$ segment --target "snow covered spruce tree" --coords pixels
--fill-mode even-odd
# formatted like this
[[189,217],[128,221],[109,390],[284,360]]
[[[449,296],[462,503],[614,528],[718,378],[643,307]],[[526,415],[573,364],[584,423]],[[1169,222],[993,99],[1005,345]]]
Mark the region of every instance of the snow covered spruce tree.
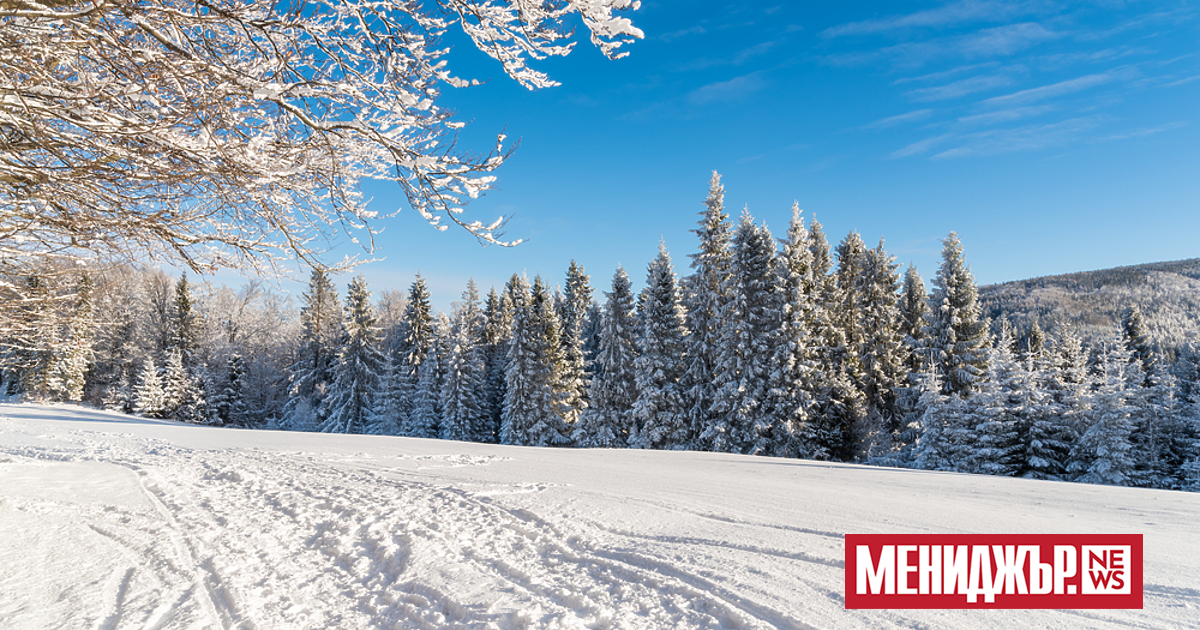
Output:
[[776,434],[776,412],[771,406],[770,387],[775,364],[781,319],[782,302],[776,267],[774,239],[766,227],[756,225],[747,211],[742,215],[733,237],[732,259],[726,292],[728,298],[717,347],[717,362],[714,377],[716,396],[713,406],[714,421],[700,438],[716,452],[771,454],[785,437]]
[[470,279],[461,304],[453,319],[448,346],[450,350],[446,360],[446,378],[442,392],[442,422],[439,435],[443,439],[466,441],[486,441],[490,432],[485,414],[486,376],[486,365],[483,342],[484,316],[480,308],[478,290],[474,281]]
[[776,348],[775,367],[769,389],[772,401],[771,406],[777,413],[777,433],[784,438],[776,446],[776,454],[791,457],[804,457],[809,453],[805,440],[809,409],[812,403],[810,389],[816,362],[812,347],[813,339],[814,291],[812,271],[812,254],[809,248],[809,234],[804,225],[798,203],[793,203],[792,216],[778,261],[780,296],[782,301],[781,324]]
[[1125,486],[1133,484],[1135,462],[1132,452],[1131,435],[1134,427],[1132,417],[1133,408],[1130,404],[1130,390],[1140,378],[1140,369],[1132,365],[1133,356],[1123,343],[1111,343],[1101,357],[1096,369],[1095,381],[1088,396],[1088,408],[1082,418],[1081,427],[1082,434],[1072,450],[1068,470],[1078,482]]
[[606,293],[607,297],[601,320],[599,345],[596,360],[596,372],[589,389],[589,406],[581,416],[573,432],[573,439],[579,447],[614,448],[627,446],[634,431],[633,407],[636,401],[637,383],[635,367],[637,335],[636,317],[630,282],[624,268],[618,267],[612,279],[612,290]]
[[93,362],[94,353],[92,348],[96,326],[93,301],[93,282],[89,274],[85,273],[80,275],[73,291],[73,298],[67,302],[68,311],[60,320],[60,345],[55,351],[48,384],[49,393],[53,399],[68,402],[79,402],[83,400],[87,374]]
[[376,396],[380,386],[380,375],[384,368],[384,357],[377,347],[379,331],[366,281],[362,276],[356,276],[349,285],[345,308],[345,330],[334,371],[334,379],[329,392],[322,403],[320,415],[323,421],[320,428],[321,432],[342,433],[365,433],[371,420]]
[[505,395],[505,376],[507,367],[509,342],[512,330],[513,304],[512,295],[513,287],[511,279],[503,292],[497,293],[494,288],[490,290],[485,305],[485,316],[486,322],[483,339],[485,349],[486,375],[483,398],[485,427],[482,431],[480,437],[483,442],[495,443],[499,439]]
[[934,282],[934,291],[930,300],[930,312],[925,329],[930,365],[942,375],[945,392],[966,396],[975,390],[986,369],[986,353],[989,342],[986,322],[982,321],[974,278],[963,257],[963,249],[956,233],[952,233],[943,241],[942,262]]
[[683,402],[679,379],[681,375],[686,332],[684,308],[681,303],[676,277],[665,245],[660,243],[658,255],[648,268],[645,298],[641,312],[641,333],[638,338],[639,353],[634,362],[637,399],[633,409],[633,415],[636,434],[631,440],[631,446],[642,448],[669,449],[683,449],[690,443],[691,439],[683,411]]
[[724,209],[724,189],[720,182],[720,175],[714,171],[711,176],[709,190],[698,226],[691,231],[699,238],[698,252],[691,255],[692,274],[684,279],[682,285],[687,316],[686,326],[690,332],[686,339],[685,366],[680,382],[683,395],[684,412],[689,432],[697,441],[693,446],[701,448],[708,446],[699,439],[714,422],[713,404],[716,397],[714,376],[719,355],[718,342],[721,332],[731,260],[730,243],[730,227],[727,214]]
[[438,438],[441,421],[441,391],[439,374],[441,370],[440,363],[442,359],[437,347],[433,347],[417,369],[416,380],[412,390],[411,404],[406,423],[401,429],[401,435],[420,438]]
[[540,277],[535,278],[534,293],[523,278],[515,276],[511,280],[513,303],[513,318],[505,381],[506,388],[500,440],[504,444],[535,445],[560,445],[568,442],[557,404],[558,398],[555,385],[560,370],[555,365],[557,358],[557,339],[552,339],[548,333],[550,323],[557,325],[556,317],[548,320],[547,314],[553,312],[552,297]]
[[455,77],[447,67],[445,37],[456,25],[482,51],[499,61],[505,73],[529,89],[556,85],[544,74],[527,66],[527,60],[569,54],[567,21],[579,15],[592,40],[607,57],[621,57],[620,47],[642,33],[613,11],[637,8],[634,0],[569,0],[560,3],[412,2],[235,0],[202,7],[191,0],[147,0],[136,5],[62,0],[48,3],[3,3],[0,15],[10,54],[0,55],[0,75],[22,78],[0,84],[7,138],[0,151],[0,233],[23,235],[0,244],[0,274],[36,256],[69,257],[84,249],[97,256],[136,260],[151,256],[171,257],[197,270],[248,263],[271,265],[281,255],[312,262],[331,225],[354,231],[373,217],[358,186],[365,178],[395,182],[413,208],[433,224],[447,218],[483,240],[497,241],[499,221],[489,225],[460,218],[461,206],[491,185],[491,173],[509,157],[501,134],[494,152],[476,158],[454,152],[455,132],[463,126],[436,104],[442,86],[465,87],[479,82]]
[[173,347],[168,350],[164,363],[163,384],[165,406],[164,411],[165,416],[179,421],[193,423],[203,423],[209,421],[203,386],[189,371],[185,365],[181,348]]
[[1180,470],[1191,454],[1194,436],[1189,418],[1177,399],[1178,387],[1175,377],[1167,370],[1150,345],[1148,333],[1137,307],[1126,310],[1121,327],[1121,338],[1130,353],[1134,369],[1132,375],[1136,381],[1130,389],[1130,399],[1133,428],[1130,436],[1135,467],[1132,477],[1134,484],[1142,487],[1175,488],[1181,485]]
[[419,273],[409,290],[405,307],[398,328],[394,333],[387,357],[381,392],[371,432],[378,434],[405,435],[411,419],[420,367],[433,347],[433,318],[428,287],[424,278]]
[[900,320],[900,330],[905,348],[903,352],[906,358],[903,378],[898,388],[896,404],[899,430],[895,438],[900,450],[892,456],[877,459],[878,463],[892,465],[906,465],[911,459],[911,448],[915,443],[923,410],[920,406],[921,390],[920,383],[921,375],[927,370],[924,327],[928,311],[927,292],[924,282],[914,265],[910,264],[906,271],[898,304]]
[[[1068,459],[1072,446],[1077,438],[1076,425],[1084,407],[1083,394],[1088,382],[1084,355],[1079,338],[1065,327],[1052,343],[1042,340],[1041,350],[1037,352],[1037,336],[1030,334],[1024,363],[1032,379],[1028,393],[1037,396],[1027,408],[1027,432],[1023,437],[1021,460],[1022,464],[1021,476],[1028,478],[1061,480],[1066,478]],[[1035,320],[1033,330],[1040,330]]]
[[587,405],[587,389],[590,381],[584,347],[584,329],[587,323],[588,313],[593,303],[590,279],[583,267],[572,260],[568,269],[563,299],[557,302],[561,327],[560,345],[563,359],[562,381],[564,418],[568,425],[574,425]]
[[245,400],[246,372],[244,360],[241,355],[235,352],[228,359],[224,378],[217,394],[208,401],[212,416],[212,424],[220,426],[244,426],[248,425],[247,410]]
[[1006,320],[1002,320],[1000,333],[988,356],[988,370],[977,391],[970,401],[975,417],[974,427],[975,445],[964,461],[960,470],[992,475],[1015,476],[1022,472],[1023,441],[1027,438],[1030,415],[1036,411],[1037,399],[1041,394],[1024,364],[1014,354],[1015,341],[1011,327]]
[[133,393],[133,411],[138,415],[150,418],[163,418],[166,410],[167,403],[164,393],[162,381],[160,377],[158,368],[152,360],[146,359],[139,375],[137,384]]
[[803,438],[805,452],[814,459],[848,461],[854,458],[857,445],[854,430],[860,426],[865,416],[865,401],[857,381],[857,353],[848,346],[838,309],[844,301],[835,277],[830,274],[832,263],[829,246],[820,223],[814,218],[809,236],[814,290],[814,304],[812,322],[814,354],[816,361],[809,388],[813,400]]
[[303,305],[300,312],[302,332],[295,361],[289,369],[290,379],[288,402],[284,406],[281,424],[284,429],[307,431],[316,430],[320,424],[318,412],[334,377],[334,368],[341,340],[343,325],[340,303],[328,271],[315,267],[311,273],[308,289],[302,296]]
[[863,455],[869,459],[873,457],[895,458],[903,446],[901,435],[904,417],[898,402],[901,388],[905,385],[909,360],[908,346],[904,342],[903,320],[898,305],[898,293],[900,282],[894,257],[888,254],[881,239],[877,247],[864,253],[862,274],[856,291],[860,294],[859,315],[862,344],[859,349],[859,361],[862,371],[862,389],[866,403],[866,432],[864,436]]

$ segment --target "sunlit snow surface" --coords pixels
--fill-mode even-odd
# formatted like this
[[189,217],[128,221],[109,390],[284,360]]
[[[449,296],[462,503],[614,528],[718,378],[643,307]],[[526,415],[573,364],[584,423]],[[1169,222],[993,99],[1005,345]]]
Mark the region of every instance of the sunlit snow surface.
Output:
[[[0,628],[18,628],[785,628],[1173,628],[1200,627],[1200,495],[698,453],[518,448],[427,440],[248,431],[187,426],[66,407],[0,405]],[[844,611],[843,607],[842,534],[843,533],[1140,533],[1145,535],[1145,610],[1107,611]]]

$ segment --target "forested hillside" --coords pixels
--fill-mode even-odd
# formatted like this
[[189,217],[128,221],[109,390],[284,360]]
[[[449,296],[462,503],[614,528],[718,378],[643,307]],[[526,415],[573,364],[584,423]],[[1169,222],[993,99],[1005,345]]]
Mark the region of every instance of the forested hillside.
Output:
[[979,287],[980,302],[984,315],[995,320],[1006,317],[1020,330],[1027,331],[1035,319],[1047,333],[1067,323],[1091,346],[1108,337],[1121,320],[1123,309],[1136,305],[1143,314],[1152,345],[1171,360],[1181,347],[1200,339],[1200,258],[1176,261],[1161,262],[1021,280]]
[[665,243],[646,267],[644,289],[634,292],[629,272],[618,266],[606,291],[596,291],[583,267],[573,262],[558,287],[547,276],[514,274],[504,286],[481,291],[471,280],[449,314],[434,310],[425,279],[418,276],[404,295],[394,289],[375,295],[362,276],[351,279],[343,295],[329,270],[316,268],[298,301],[284,300],[253,283],[236,290],[173,278],[158,270],[54,268],[6,279],[0,317],[0,390],[27,400],[82,402],[140,416],[223,426],[402,436],[516,445],[698,450],[1172,489],[1200,489],[1200,353],[1187,341],[1200,284],[1180,263],[1004,285],[980,298],[961,240],[952,232],[943,242],[942,262],[928,286],[913,267],[902,272],[881,241],[872,248],[853,230],[835,244],[794,205],[785,236],[778,238],[746,211],[735,221],[725,212],[724,189],[715,172],[696,229],[689,273],[679,274]]

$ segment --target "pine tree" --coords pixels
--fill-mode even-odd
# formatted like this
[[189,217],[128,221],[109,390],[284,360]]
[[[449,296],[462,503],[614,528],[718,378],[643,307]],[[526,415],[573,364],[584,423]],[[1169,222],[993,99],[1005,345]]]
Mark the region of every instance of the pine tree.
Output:
[[438,438],[441,419],[439,411],[441,394],[439,385],[440,357],[435,346],[426,355],[417,370],[417,378],[413,388],[411,409],[408,415],[408,422],[402,430],[402,435],[420,438]]
[[442,392],[442,421],[440,435],[443,439],[467,441],[486,441],[491,432],[485,417],[483,396],[485,395],[486,369],[483,340],[484,317],[480,308],[478,292],[475,282],[471,279],[463,296],[462,304],[455,316],[450,335],[450,350],[447,360],[447,376]]
[[168,350],[165,358],[163,375],[164,409],[164,416],[183,422],[201,423],[206,420],[205,400],[203,390],[184,365],[183,354],[179,347],[173,347]]
[[513,303],[511,298],[512,292],[512,280],[505,292],[498,294],[494,288],[489,292],[485,307],[486,324],[483,337],[485,352],[486,371],[483,418],[485,425],[481,430],[480,438],[483,442],[496,443],[499,439],[505,395],[505,375],[507,367],[507,356],[512,327]]
[[816,364],[813,343],[814,284],[812,274],[812,254],[809,248],[809,234],[803,223],[798,203],[794,203],[786,239],[782,240],[782,251],[777,261],[778,282],[782,307],[780,328],[769,389],[771,399],[770,407],[777,416],[775,428],[775,454],[790,457],[802,457],[808,455],[804,437],[812,400],[808,389]]
[[744,213],[734,234],[733,258],[726,292],[729,299],[723,319],[714,382],[718,392],[713,407],[716,418],[701,437],[714,451],[742,453],[768,454],[778,449],[775,440],[775,412],[770,407],[770,386],[779,331],[782,301],[776,268],[774,240],[767,228],[756,226],[748,212]]
[[900,437],[904,416],[898,404],[898,398],[907,376],[906,368],[909,363],[909,351],[904,342],[903,322],[897,302],[897,292],[899,288],[898,264],[885,252],[882,239],[876,249],[866,251],[863,257],[863,267],[856,289],[859,296],[859,327],[862,337],[862,343],[859,349],[859,361],[862,371],[862,389],[865,398],[868,432],[865,450],[866,457],[892,456],[902,448]]
[[1138,362],[1143,373],[1149,378],[1155,367],[1154,353],[1142,314],[1137,306],[1130,306],[1122,313],[1121,329],[1126,347],[1128,348],[1134,360]]
[[561,385],[564,391],[564,419],[568,425],[573,426],[587,405],[586,397],[589,381],[583,337],[589,309],[592,304],[593,289],[590,285],[590,279],[582,267],[572,260],[567,273],[565,293],[559,304],[561,328],[561,346],[563,358],[563,372]]
[[51,393],[54,398],[62,401],[79,402],[83,399],[87,373],[92,363],[94,355],[92,347],[95,327],[92,297],[93,284],[90,275],[83,273],[76,285],[69,312],[63,325],[62,342],[52,369],[50,385]]
[[929,309],[926,287],[916,268],[910,264],[906,272],[902,292],[899,304],[901,329],[908,352],[907,371],[911,374],[919,374],[927,369],[925,360],[928,355],[925,348],[927,338],[924,328],[928,317]]
[[906,375],[898,389],[896,402],[899,431],[895,438],[900,451],[886,461],[878,460],[880,464],[904,465],[916,438],[921,415],[925,412],[920,403],[921,392],[919,376],[928,370],[927,361],[926,339],[924,328],[929,309],[925,284],[914,266],[910,265],[905,274],[902,292],[898,306],[900,313],[900,329],[903,336]]
[[931,299],[930,312],[925,331],[929,338],[928,345],[930,365],[942,375],[946,392],[967,396],[976,389],[986,370],[986,351],[989,344],[986,322],[982,321],[974,279],[963,259],[962,246],[956,234],[952,232],[944,242],[941,265],[934,283],[935,288]]
[[686,421],[689,426],[688,432],[697,439],[696,447],[707,446],[698,439],[714,422],[713,404],[716,396],[714,377],[719,356],[718,343],[722,327],[722,316],[727,301],[726,292],[732,255],[730,251],[730,225],[724,207],[724,189],[720,182],[720,175],[713,171],[708,194],[698,227],[692,231],[699,239],[698,252],[691,255],[693,274],[684,280],[685,305],[687,313],[686,326],[691,333],[687,338],[684,373],[681,379]]
[[322,404],[320,415],[323,420],[320,431],[334,433],[365,433],[371,423],[375,399],[380,389],[384,358],[377,346],[379,332],[366,281],[362,276],[356,276],[349,285],[345,308],[345,331],[338,357],[333,384]]
[[643,306],[641,333],[638,340],[639,353],[634,363],[637,399],[633,409],[634,422],[637,432],[632,445],[640,448],[681,449],[686,447],[690,437],[684,415],[682,394],[679,382],[686,334],[685,314],[670,257],[664,244],[660,243],[658,257],[649,265],[646,287],[646,300]]
[[318,412],[333,380],[343,327],[341,307],[334,287],[327,271],[320,268],[313,268],[308,289],[302,296],[304,304],[300,312],[302,334],[294,363],[289,369],[290,379],[288,400],[283,409],[282,427],[291,430],[316,430],[320,424]]
[[932,371],[924,373],[919,380],[921,394],[919,408],[923,409],[912,459],[913,466],[920,469],[965,472],[965,464],[974,447],[975,430],[975,419],[967,402],[956,394],[943,394],[944,386],[938,373]]
[[1037,392],[1037,396],[1027,409],[1027,433],[1024,437],[1021,476],[1028,478],[1059,480],[1065,479],[1069,453],[1077,437],[1075,427],[1082,405],[1083,388],[1086,384],[1086,369],[1079,339],[1065,329],[1051,348],[1043,338],[1040,351],[1037,343],[1028,343],[1024,362],[1031,375],[1030,392]]
[[1131,434],[1133,430],[1132,407],[1129,403],[1131,382],[1137,379],[1130,373],[1139,369],[1131,365],[1132,355],[1123,343],[1112,344],[1101,358],[1095,383],[1088,397],[1088,409],[1083,418],[1084,431],[1073,449],[1068,469],[1078,482],[1125,486],[1133,483],[1135,461],[1132,453]]
[[634,313],[634,302],[628,277],[623,268],[617,267],[602,315],[599,346],[596,360],[597,370],[589,389],[590,406],[581,417],[572,435],[577,445],[585,447],[614,448],[627,446],[634,424],[632,412],[637,390],[635,365],[636,355],[636,319]]
[[1037,392],[1029,373],[1013,353],[1015,342],[1008,321],[1003,319],[999,338],[989,352],[987,374],[978,391],[971,399],[971,406],[975,412],[974,432],[976,437],[975,446],[964,461],[965,471],[1002,476],[1015,476],[1022,471],[1023,439],[1028,433],[1027,424]]
[[569,440],[562,434],[561,416],[557,407],[559,391],[554,388],[560,373],[557,340],[551,336],[551,327],[557,325],[557,318],[549,315],[554,313],[553,301],[540,277],[535,279],[535,291],[531,294],[528,283],[522,278],[514,277],[512,281],[513,315],[512,332],[508,350],[505,380],[506,388],[500,438],[502,444],[537,445],[552,445],[565,443]]
[[808,243],[812,257],[814,307],[812,312],[813,350],[816,361],[808,386],[813,402],[802,440],[806,453],[814,459],[848,461],[854,458],[857,442],[855,431],[865,419],[865,399],[858,384],[859,376],[856,352],[849,349],[838,310],[844,301],[835,277],[830,274],[832,262],[829,245],[819,222],[813,219]]
[[209,405],[214,416],[212,423],[221,426],[247,426],[247,410],[245,400],[246,372],[244,360],[241,355],[235,352],[228,357],[225,376],[217,394],[211,399]]
[[545,372],[542,388],[542,409],[526,432],[531,445],[559,445],[569,443],[571,427],[566,422],[576,416],[578,409],[570,405],[581,402],[575,397],[577,383],[569,381],[562,337],[562,329],[555,298],[539,274],[535,278],[531,291],[531,304],[535,327],[541,333],[534,336]]
[[173,312],[172,345],[179,349],[185,370],[194,364],[194,356],[199,344],[200,325],[186,272],[183,272],[175,287],[175,296]]
[[158,370],[153,361],[147,359],[144,363],[134,394],[133,410],[136,414],[149,418],[163,418],[166,402],[161,381]]

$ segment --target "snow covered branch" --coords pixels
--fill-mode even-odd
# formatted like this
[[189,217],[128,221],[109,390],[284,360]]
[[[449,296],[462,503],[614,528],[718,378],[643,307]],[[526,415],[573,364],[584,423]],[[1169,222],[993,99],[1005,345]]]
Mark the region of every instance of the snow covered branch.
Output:
[[577,13],[600,50],[610,58],[641,32],[614,12],[638,8],[632,0],[284,0],[0,0],[0,272],[11,276],[32,259],[51,254],[121,260],[146,256],[181,262],[200,272],[223,267],[273,268],[282,260],[295,259],[315,265],[335,232],[366,233],[368,250],[373,216],[359,188],[365,178],[395,182],[415,210],[440,230],[446,218],[485,242],[506,245],[499,222],[463,219],[462,206],[487,190],[512,149],[502,134],[488,154],[467,156],[455,147],[455,131],[463,126],[435,104],[443,85],[460,87],[478,83],[453,76],[447,66],[445,35],[458,27],[520,83],[530,89],[555,85],[547,76],[528,67],[528,61],[571,52],[569,21]]

